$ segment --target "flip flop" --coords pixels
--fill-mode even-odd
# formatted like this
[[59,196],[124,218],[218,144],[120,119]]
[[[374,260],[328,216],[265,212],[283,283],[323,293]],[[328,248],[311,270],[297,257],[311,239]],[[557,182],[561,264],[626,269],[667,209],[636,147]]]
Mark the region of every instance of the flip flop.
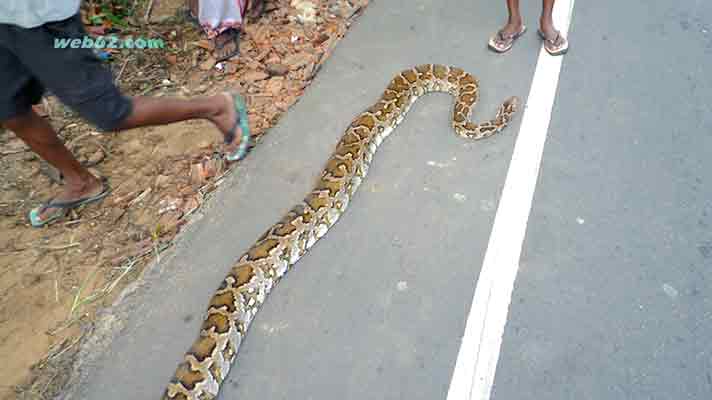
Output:
[[[497,34],[491,37],[488,44],[490,48],[496,52],[501,53],[506,52],[512,48],[515,41],[525,33],[527,29],[525,25],[522,25],[521,30],[513,35],[508,37],[504,36],[503,31],[501,30],[497,32]],[[506,42],[503,46],[497,43],[497,39],[501,42]]]
[[[557,34],[553,40],[551,39],[547,39],[543,32],[539,28],[537,31],[541,39],[544,40],[544,46],[546,50],[550,55],[555,56],[562,55],[568,52],[569,45],[568,40],[562,36],[560,32],[556,30]],[[556,47],[556,42],[560,42],[560,46]]]
[[[31,210],[28,215],[30,222],[33,227],[41,227],[49,224],[65,216],[69,210],[77,208],[81,206],[96,202],[107,196],[112,191],[106,179],[102,179],[102,183],[103,189],[99,194],[71,201],[56,202],[51,199],[46,203]],[[39,215],[49,208],[58,210],[48,218],[41,221]]]
[[229,161],[238,161],[243,159],[252,148],[251,137],[248,120],[247,109],[244,99],[240,94],[234,92],[229,94],[233,99],[236,113],[238,117],[230,132],[225,138],[225,143],[229,144],[234,141],[238,124],[241,129],[242,135],[240,143],[237,149],[231,154],[226,155],[226,159]]

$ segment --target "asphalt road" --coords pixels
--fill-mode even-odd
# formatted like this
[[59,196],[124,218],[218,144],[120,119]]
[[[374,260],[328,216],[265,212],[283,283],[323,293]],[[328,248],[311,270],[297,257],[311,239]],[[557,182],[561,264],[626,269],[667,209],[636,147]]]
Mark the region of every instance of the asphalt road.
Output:
[[[563,66],[491,399],[712,399],[712,163],[712,82],[707,75],[712,63],[712,2],[693,0],[677,1],[577,2],[569,36],[572,46]],[[445,397],[521,119],[501,134],[479,143],[459,140],[448,127],[451,99],[442,94],[420,99],[407,118],[379,150],[369,174],[346,215],[274,289],[252,326],[219,399],[441,399]],[[142,285],[111,311],[105,333],[82,351],[83,373],[66,394],[67,399],[157,399],[196,334],[209,297],[238,256],[270,225],[305,195],[350,119],[375,101],[393,74],[411,65],[430,62],[460,66],[480,77],[482,97],[474,115],[488,119],[502,99],[515,94],[526,100],[541,44],[535,33],[539,2],[522,2],[530,30],[505,57],[487,51],[486,41],[506,17],[503,7],[484,0],[375,0],[345,38],[306,93],[223,186],[166,259],[148,272]]]

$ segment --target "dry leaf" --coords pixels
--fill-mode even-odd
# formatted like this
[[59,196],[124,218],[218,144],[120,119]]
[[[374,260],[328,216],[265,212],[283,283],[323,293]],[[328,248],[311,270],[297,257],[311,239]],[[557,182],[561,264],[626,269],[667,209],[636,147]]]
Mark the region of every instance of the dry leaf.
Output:
[[196,163],[191,165],[190,174],[190,183],[195,186],[200,187],[205,183],[205,171],[204,167],[202,163]]
[[319,46],[320,45],[330,38],[330,36],[324,33],[321,33],[320,35],[316,37],[313,41],[313,43],[315,46]]
[[240,44],[241,52],[246,53],[250,53],[255,47],[252,41],[248,40],[243,40],[245,41],[241,41]]
[[281,90],[283,86],[284,82],[284,78],[282,77],[273,77],[267,81],[267,83],[264,89],[268,94],[277,95]]
[[185,200],[182,206],[182,211],[184,215],[189,213],[193,211],[200,206],[200,204],[198,200],[193,196],[186,199]]
[[175,232],[180,224],[179,220],[183,213],[176,211],[171,211],[163,214],[159,219],[156,225],[160,228],[160,236],[167,234],[171,234]]
[[273,76],[282,76],[286,75],[289,71],[289,68],[283,64],[271,63],[272,64],[267,64],[266,68],[267,72],[268,73]]
[[311,60],[311,56],[303,53],[299,53],[291,55],[284,59],[284,64],[288,65],[291,70],[295,70],[300,68],[308,64]]
[[204,71],[207,71],[213,68],[216,60],[214,58],[210,57],[210,58],[206,60],[200,64],[200,69]]
[[158,188],[162,188],[166,186],[167,186],[170,181],[170,177],[165,175],[158,175],[155,180],[154,185]]
[[87,26],[86,29],[90,34],[101,36],[105,34],[105,28],[102,26]]
[[254,60],[260,62],[258,61],[262,61],[266,56],[270,54],[271,50],[272,49],[263,49],[260,53],[260,54],[255,57]]
[[258,44],[265,44],[270,42],[270,27],[266,25],[261,25],[257,27],[252,35],[254,42]]
[[179,191],[180,195],[185,196],[191,196],[195,194],[196,192],[196,191],[193,187],[189,186],[185,186]]
[[196,42],[197,46],[209,51],[213,51],[214,50],[214,46],[212,42],[205,39],[203,39]]
[[224,171],[225,166],[221,158],[212,158],[203,161],[204,168],[205,178],[210,178],[220,174]]

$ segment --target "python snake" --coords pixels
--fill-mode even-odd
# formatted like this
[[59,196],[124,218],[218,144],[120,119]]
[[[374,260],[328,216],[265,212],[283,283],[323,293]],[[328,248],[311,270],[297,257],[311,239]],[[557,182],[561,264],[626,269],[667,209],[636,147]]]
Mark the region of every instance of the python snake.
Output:
[[470,139],[486,138],[506,127],[517,110],[519,101],[516,97],[509,98],[500,106],[494,119],[480,124],[475,124],[469,120],[472,109],[478,100],[479,82],[474,76],[456,67],[427,64],[405,70],[394,77],[378,101],[354,119],[336,146],[313,190],[278,222],[268,229],[239,260],[224,279],[210,301],[199,335],[177,368],[163,395],[163,400],[211,400],[215,398],[235,359],[239,346],[259,308],[272,288],[284,275],[336,222],[347,208],[353,195],[366,175],[376,149],[403,119],[413,103],[421,96],[430,92],[447,92],[455,97],[452,125],[457,135]]

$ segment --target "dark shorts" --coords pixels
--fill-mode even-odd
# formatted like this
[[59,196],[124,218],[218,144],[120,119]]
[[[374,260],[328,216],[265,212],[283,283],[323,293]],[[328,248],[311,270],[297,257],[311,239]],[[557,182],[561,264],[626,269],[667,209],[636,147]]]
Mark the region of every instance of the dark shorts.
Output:
[[0,23],[0,122],[27,113],[33,104],[37,104],[41,99],[45,91],[49,91],[62,102],[98,128],[105,131],[115,131],[132,111],[132,103],[114,84],[111,70],[88,48],[55,48],[55,39],[84,38],[87,34],[78,14],[66,20],[48,23],[38,27],[29,29]]

